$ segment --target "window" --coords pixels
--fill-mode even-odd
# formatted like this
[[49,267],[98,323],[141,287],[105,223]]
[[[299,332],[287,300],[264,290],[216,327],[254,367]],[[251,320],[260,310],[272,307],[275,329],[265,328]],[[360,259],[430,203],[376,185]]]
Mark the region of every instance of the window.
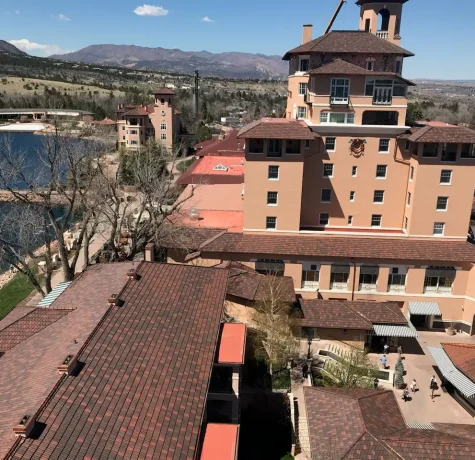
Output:
[[376,178],[380,178],[382,179],[387,177],[387,165],[377,165],[376,172]]
[[356,201],[355,200],[355,191],[350,191],[349,201],[352,202]]
[[462,158],[468,158],[472,159],[475,158],[475,144],[462,144],[461,157]]
[[451,292],[456,273],[455,267],[431,267],[426,268],[426,275],[424,281],[424,293],[446,293],[450,294]]
[[267,205],[270,206],[277,206],[278,202],[278,192],[267,192]]
[[132,145],[138,145],[138,141],[134,140],[133,140],[129,143]]
[[435,223],[434,224],[433,231],[433,235],[443,235],[444,233],[445,223],[437,222]]
[[394,83],[393,92],[393,96],[406,97],[407,95],[407,85],[405,84],[398,83]]
[[133,135],[137,135],[137,130],[130,130],[130,134]]
[[411,202],[411,194],[409,191],[407,194],[407,198],[406,205],[409,206],[410,206]]
[[122,140],[125,140],[126,138],[126,136],[122,136]]
[[422,156],[425,157],[437,157],[438,155],[438,144],[436,143],[424,143],[423,146],[423,152]]
[[301,141],[299,140],[291,139],[287,139],[285,144],[286,146],[285,150],[286,154],[300,154],[301,149],[300,147]]
[[353,222],[353,216],[349,215],[351,216],[348,216],[348,226],[352,226]]
[[167,134],[163,133],[160,135],[160,139],[162,140],[166,140],[167,138]]
[[368,60],[366,63],[366,70],[371,71],[375,70],[374,69],[374,61],[372,60]]
[[307,58],[300,58],[299,71],[302,72],[307,72],[309,69],[309,59]]
[[249,139],[249,153],[253,153],[260,154],[264,153],[264,140],[262,139]]
[[381,215],[372,215],[371,222],[371,227],[381,227],[382,217]]
[[316,289],[319,287],[319,268],[317,264],[312,264],[309,266],[304,264],[302,272],[302,288],[305,289],[305,288]]
[[450,185],[451,183],[452,174],[452,170],[442,170],[441,173],[440,180],[440,184],[446,184]]
[[331,79],[331,103],[336,104],[341,103],[339,104],[344,104],[348,103],[349,93],[350,79]]
[[331,267],[330,290],[336,290],[345,291],[348,289],[348,285],[349,273],[350,269],[349,265],[332,265]]
[[325,147],[327,151],[335,151],[336,147],[336,138],[334,137],[326,137],[325,142]]
[[360,266],[359,289],[361,291],[372,291],[376,290],[376,285],[379,273],[379,267],[375,266]]
[[414,175],[414,168],[412,165],[410,168],[410,181],[413,181]]
[[379,153],[387,153],[389,152],[390,140],[388,139],[380,139],[379,144]]
[[401,72],[401,65],[402,61],[400,60],[396,60],[396,66],[395,70],[397,74],[400,74]]
[[323,110],[320,114],[320,123],[326,123],[328,122],[329,112],[323,112]]
[[308,84],[306,83],[299,83],[299,88],[298,93],[301,97],[302,96],[306,95],[307,91]]
[[298,106],[297,111],[297,118],[302,119],[300,118],[305,119],[307,116],[307,108],[304,106]]
[[125,130],[126,129],[125,126],[122,126],[122,130]]
[[277,218],[275,217],[266,217],[266,230],[276,230],[276,224]]
[[404,219],[404,229],[408,230],[407,229],[408,225],[408,219],[406,216]]
[[257,259],[255,266],[256,271],[261,274],[268,275],[280,276],[284,276],[285,268],[285,264],[283,260],[269,259]]
[[162,123],[160,126],[161,131],[162,130],[166,130],[167,129],[167,125],[166,123]]
[[228,168],[222,164],[219,164],[215,166],[214,165],[213,170],[218,171],[228,171]]
[[279,166],[275,166],[273,165],[268,167],[268,179],[271,180],[279,180]]
[[384,191],[380,190],[376,190],[375,192],[374,190],[374,196],[373,203],[384,203]]
[[327,226],[329,222],[329,214],[327,213],[320,213],[319,220],[320,225]]
[[370,19],[366,19],[365,22],[365,32],[370,32],[370,21],[371,21]]
[[388,277],[388,291],[393,292],[404,292],[405,290],[406,278],[406,274],[401,273],[400,269],[396,267],[392,268]]
[[353,166],[352,169],[352,177],[357,177],[357,166]]
[[456,160],[457,148],[458,145],[453,143],[444,143],[442,148],[442,152],[441,161],[448,162],[455,162]]
[[347,113],[346,116],[346,123],[349,124],[354,124],[354,122],[355,114],[353,113]]
[[269,139],[268,142],[268,151],[267,156],[276,157],[280,157],[282,154],[282,141],[277,139]]
[[327,123],[340,124],[354,124],[354,118],[355,116],[353,112],[348,113],[334,112],[320,112],[320,123],[323,124]]
[[321,192],[321,202],[324,203],[330,203],[331,201],[332,194],[332,190],[330,189],[322,189]]
[[438,197],[437,200],[436,210],[439,211],[446,211],[448,207],[448,197]]
[[323,177],[327,177],[329,178],[333,177],[334,167],[334,165],[332,164],[324,164],[323,167]]

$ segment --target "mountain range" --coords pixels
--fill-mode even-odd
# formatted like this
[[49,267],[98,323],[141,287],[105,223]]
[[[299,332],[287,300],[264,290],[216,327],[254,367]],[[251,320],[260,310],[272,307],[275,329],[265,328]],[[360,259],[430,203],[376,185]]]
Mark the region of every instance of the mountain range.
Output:
[[288,64],[281,60],[281,56],[270,56],[259,54],[236,52],[213,53],[205,51],[194,52],[190,51],[183,51],[178,49],[152,48],[128,45],[99,44],[101,45],[92,45],[74,52],[60,55],[53,55],[49,58],[70,61],[115,66],[122,66],[136,69],[191,74],[198,69],[202,76],[247,79],[282,79],[288,74]]
[[0,40],[0,53],[6,53],[20,55],[27,55],[27,53],[18,49],[18,48],[4,40]]

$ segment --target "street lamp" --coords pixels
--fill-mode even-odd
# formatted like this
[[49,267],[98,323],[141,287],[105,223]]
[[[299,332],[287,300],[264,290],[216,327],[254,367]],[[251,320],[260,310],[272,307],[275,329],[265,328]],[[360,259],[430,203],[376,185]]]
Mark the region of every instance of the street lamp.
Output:
[[307,359],[310,360],[311,358],[311,349],[312,339],[310,336],[308,339],[308,348]]

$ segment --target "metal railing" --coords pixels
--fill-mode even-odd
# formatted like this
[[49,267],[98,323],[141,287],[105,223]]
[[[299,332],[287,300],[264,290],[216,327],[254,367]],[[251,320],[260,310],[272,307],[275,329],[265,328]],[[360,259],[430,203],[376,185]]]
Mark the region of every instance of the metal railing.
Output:
[[391,105],[392,103],[392,88],[388,87],[376,87],[374,91],[373,100],[373,105]]
[[344,97],[330,96],[330,105],[349,105],[349,95],[348,97]]
[[452,292],[452,287],[438,286],[424,286],[424,293],[437,294],[441,294],[450,295]]
[[360,283],[359,287],[359,291],[373,292],[376,291],[376,284],[362,283]]
[[347,291],[348,289],[348,284],[347,282],[343,283],[339,282],[331,282],[330,286],[330,290],[337,291]]
[[396,292],[405,293],[406,289],[406,286],[404,285],[399,285],[391,284],[389,285],[388,286],[388,292]]

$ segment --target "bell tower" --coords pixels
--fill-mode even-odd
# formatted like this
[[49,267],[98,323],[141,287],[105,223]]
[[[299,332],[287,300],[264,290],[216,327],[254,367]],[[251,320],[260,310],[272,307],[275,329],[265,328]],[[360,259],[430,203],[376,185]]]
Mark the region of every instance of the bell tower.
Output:
[[359,29],[363,31],[370,32],[399,46],[401,41],[400,32],[401,21],[403,4],[409,0],[359,0],[355,3],[361,8],[360,13],[360,24]]

